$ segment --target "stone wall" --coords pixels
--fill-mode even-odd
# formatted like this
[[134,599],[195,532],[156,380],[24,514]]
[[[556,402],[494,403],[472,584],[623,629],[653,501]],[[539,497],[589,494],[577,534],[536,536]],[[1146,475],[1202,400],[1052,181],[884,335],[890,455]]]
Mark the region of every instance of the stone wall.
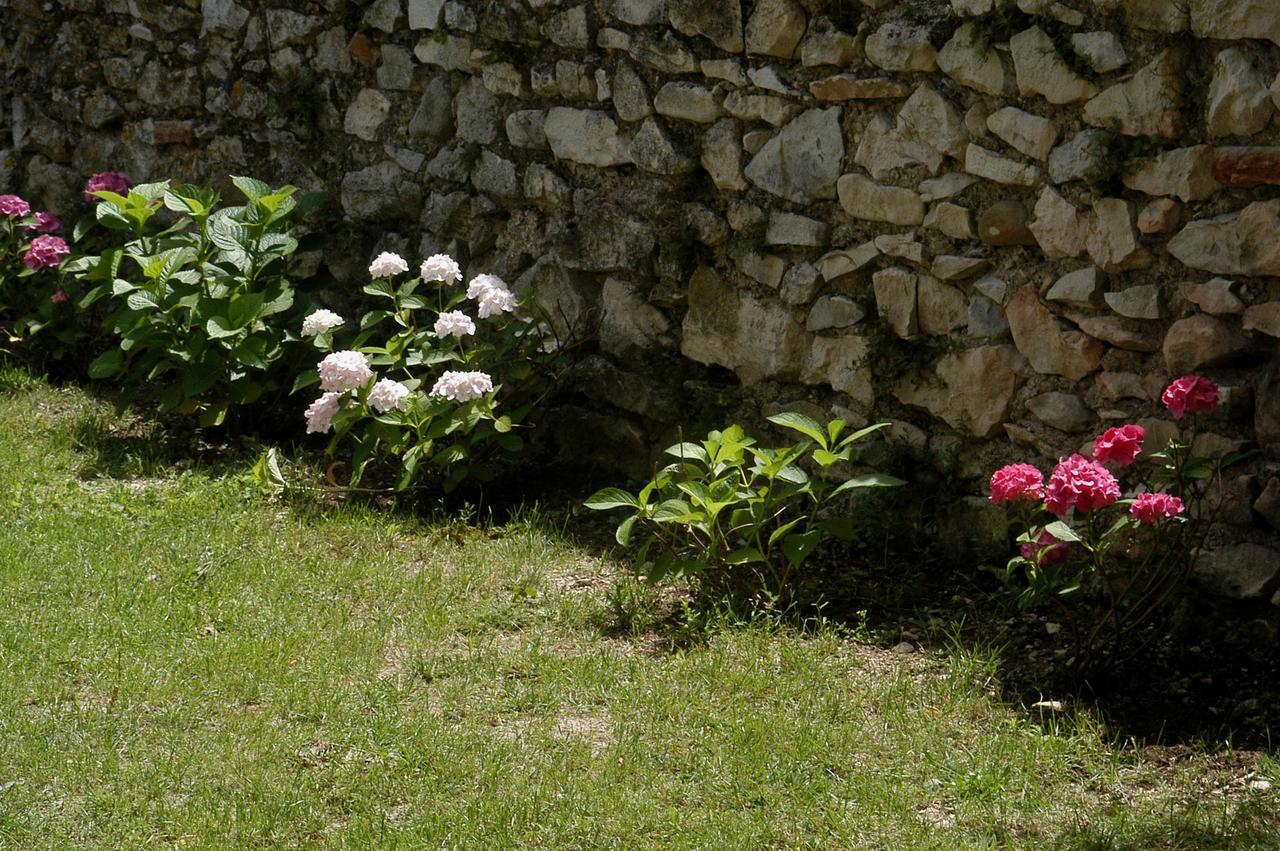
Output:
[[135,177],[207,181],[237,171],[335,194],[325,227],[337,236],[313,267],[356,282],[374,251],[453,252],[471,272],[491,271],[533,289],[564,325],[595,325],[599,350],[582,365],[579,440],[604,439],[616,458],[640,459],[680,421],[699,426],[724,415],[750,419],[783,407],[894,421],[893,439],[977,478],[1012,457],[1049,462],[1109,424],[1137,420],[1159,439],[1169,426],[1156,397],[1170,376],[1201,371],[1223,384],[1226,404],[1201,440],[1209,450],[1257,439],[1266,455],[1230,471],[1220,500],[1230,543],[1209,561],[1265,599],[1276,591],[1280,518],[1280,278],[1280,128],[1280,6],[1272,0],[794,0],[402,0],[249,3],[245,0],[0,0],[2,62],[0,180],[65,215],[88,171],[119,168]]

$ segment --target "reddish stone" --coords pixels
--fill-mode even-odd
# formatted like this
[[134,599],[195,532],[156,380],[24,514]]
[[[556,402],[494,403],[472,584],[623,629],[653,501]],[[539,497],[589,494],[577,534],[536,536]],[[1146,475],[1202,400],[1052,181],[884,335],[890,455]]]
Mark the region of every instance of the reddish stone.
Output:
[[1280,185],[1280,147],[1226,147],[1217,149],[1214,164],[1214,177],[1222,184],[1229,187],[1249,187],[1265,185]]
[[193,122],[187,121],[160,120],[154,122],[153,142],[157,145],[168,145],[172,144],[191,145],[194,141],[194,131]]
[[375,67],[378,61],[380,53],[380,47],[371,41],[363,33],[357,33],[348,43],[347,50],[350,56],[357,62],[369,68]]

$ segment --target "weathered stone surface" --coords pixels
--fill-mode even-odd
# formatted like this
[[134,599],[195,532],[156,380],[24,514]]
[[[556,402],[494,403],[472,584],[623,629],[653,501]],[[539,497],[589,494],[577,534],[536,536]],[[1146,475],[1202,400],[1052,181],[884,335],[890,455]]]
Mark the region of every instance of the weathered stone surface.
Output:
[[882,77],[858,77],[852,74],[838,74],[809,83],[809,91],[818,101],[839,101],[896,98],[906,96],[908,89],[906,85],[898,81]]
[[1120,39],[1113,33],[1105,31],[1094,32],[1074,33],[1071,37],[1071,43],[1076,53],[1085,58],[1095,72],[1104,73],[1116,70],[1127,64],[1128,58]]
[[968,257],[955,255],[940,255],[934,257],[930,269],[930,273],[941,280],[962,280],[976,276],[990,268],[990,263],[983,258]]
[[1259,132],[1270,122],[1274,109],[1269,90],[1270,80],[1255,63],[1251,54],[1242,47],[1231,46],[1219,52],[1214,63],[1214,73],[1209,87],[1207,111],[1208,133],[1212,136],[1247,136]]
[[772,56],[783,59],[791,59],[804,35],[807,23],[807,17],[803,8],[794,0],[760,0],[755,5],[746,26],[745,37],[746,51],[751,54]]
[[592,192],[579,189],[574,192],[573,205],[575,215],[579,221],[590,222],[592,226],[548,231],[555,243],[555,255],[558,263],[570,269],[601,272],[623,270],[636,275],[647,269],[653,257],[656,237],[653,225],[628,213],[624,208],[601,200]]
[[1234,282],[1221,278],[1215,278],[1202,283],[1187,282],[1183,286],[1183,294],[1186,299],[1197,306],[1202,312],[1214,315],[1238,315],[1244,312],[1245,306],[1234,291]]
[[834,282],[851,275],[864,268],[879,256],[879,251],[873,242],[868,242],[856,247],[830,251],[817,261],[817,268],[826,282]]
[[497,137],[500,124],[500,111],[497,99],[478,79],[473,78],[462,86],[455,100],[456,132],[458,138],[484,145],[491,144]]
[[608,0],[607,7],[608,13],[618,20],[630,24],[639,26],[656,24],[663,20],[663,15],[666,9],[667,0]]
[[521,110],[510,113],[507,117],[505,124],[505,131],[508,139],[513,146],[523,148],[545,148],[547,144],[544,126],[545,122],[545,113],[541,110]]
[[1223,185],[1229,187],[1251,187],[1267,185],[1280,185],[1280,146],[1259,146],[1255,147],[1219,147],[1214,150],[1215,157],[1213,173],[1216,180]]
[[1086,248],[1093,262],[1106,272],[1116,272],[1139,266],[1149,257],[1141,248],[1134,225],[1132,207],[1126,200],[1118,198],[1100,198],[1093,203],[1093,221],[1086,240]]
[[870,407],[874,402],[874,394],[871,384],[871,375],[868,363],[869,341],[863,337],[852,335],[822,336],[814,338],[809,346],[800,377],[801,382],[808,384],[828,384],[835,390],[846,394],[856,403],[864,407]]
[[1280,275],[1280,200],[1253,202],[1241,211],[1205,220],[1196,220],[1185,226],[1168,244],[1168,251],[1186,266],[1222,275]]
[[920,275],[917,279],[917,312],[920,331],[926,334],[937,335],[944,335],[966,326],[968,322],[968,303],[963,293],[955,287],[941,282],[928,275]]
[[645,171],[662,175],[670,175],[689,171],[694,168],[694,162],[680,152],[655,117],[646,118],[628,146],[628,156],[637,167]]
[[967,333],[973,337],[990,338],[1003,336],[1009,332],[1009,326],[999,305],[988,297],[981,295],[974,295],[969,303]]
[[377,138],[378,130],[389,114],[391,104],[388,98],[376,89],[366,88],[361,91],[348,107],[344,121],[344,132],[367,141],[372,141]]
[[994,246],[1032,245],[1037,243],[1028,225],[1028,214],[1025,207],[1019,202],[1007,199],[995,203],[984,209],[978,220],[977,231],[979,237],[984,243]]
[[1280,45],[1280,21],[1270,0],[1193,0],[1189,3],[1190,11],[1190,22],[1193,33],[1199,38],[1230,39],[1252,38],[1267,39]]
[[867,38],[864,49],[867,60],[879,68],[890,71],[933,71],[937,64],[937,56],[929,38],[929,32],[926,28],[906,26],[898,23],[888,23],[881,26]]
[[1008,291],[1008,284],[1002,279],[993,275],[988,275],[978,280],[974,285],[975,290],[991,299],[997,303],[1003,303]]
[[734,91],[726,96],[723,104],[726,111],[735,118],[746,121],[762,121],[777,127],[781,126],[799,111],[799,107],[790,101],[782,98],[769,95],[750,94]]
[[1123,290],[1106,293],[1104,297],[1107,304],[1111,309],[1121,316],[1133,319],[1154,320],[1161,318],[1159,288],[1154,285],[1140,285],[1127,288]]
[[421,189],[397,163],[390,159],[364,169],[346,174],[341,185],[341,201],[344,212],[355,218],[379,221],[406,218],[417,214],[422,194]]
[[630,163],[631,159],[625,144],[618,134],[617,124],[605,113],[600,111],[577,109],[557,106],[548,110],[544,126],[545,133],[556,158],[589,165],[605,167]]
[[866,310],[862,305],[847,296],[839,295],[832,295],[819,298],[810,310],[806,324],[806,329],[812,332],[850,327],[861,321],[866,316]]
[[1005,184],[1024,186],[1035,186],[1043,180],[1040,170],[1036,166],[1024,164],[997,154],[976,144],[970,143],[966,149],[964,161],[965,170],[971,174]]
[[985,346],[946,356],[939,361],[935,369],[938,381],[919,383],[904,380],[893,389],[894,396],[904,404],[923,408],[961,432],[976,437],[989,437],[997,433],[1008,418],[1012,399],[1024,380],[1025,363],[1016,350],[1006,345]]
[[653,110],[649,97],[647,86],[633,65],[625,60],[618,63],[612,86],[612,100],[621,120],[632,122],[639,121],[651,115]]
[[752,84],[761,89],[789,96],[795,96],[799,94],[786,80],[777,66],[769,65],[765,66],[749,68],[746,73]]
[[961,158],[964,154],[967,135],[961,114],[952,103],[926,84],[918,87],[899,112],[895,126],[882,115],[874,116],[863,133],[854,160],[880,180],[887,179],[895,169],[914,164],[924,165],[931,173],[937,173],[945,157]]
[[822,280],[816,267],[808,263],[801,263],[790,267],[784,275],[779,288],[779,293],[784,302],[793,306],[806,305],[814,299],[821,287]]
[[709,268],[701,266],[689,283],[688,302],[689,308],[684,319],[681,352],[699,363],[720,365],[735,371],[743,381],[758,381],[766,378],[797,379],[806,355],[807,333],[787,307],[762,301],[722,280]]
[[999,51],[987,48],[979,42],[974,24],[966,23],[959,27],[937,56],[938,67],[955,81],[985,94],[1000,95],[1010,93],[1013,88],[1013,78]]
[[654,107],[658,113],[667,117],[704,124],[713,123],[721,117],[723,113],[713,93],[703,86],[693,83],[677,81],[664,84],[654,99]]
[[746,189],[747,185],[742,172],[742,160],[743,154],[738,126],[735,120],[727,118],[718,122],[707,131],[703,138],[701,163],[718,189],[729,191],[741,191]]
[[1036,25],[1017,34],[1010,39],[1010,49],[1014,64],[1019,92],[1022,96],[1041,95],[1052,104],[1065,104],[1088,99],[1099,91],[1095,85],[1075,74],[1059,55],[1053,42],[1045,32]]
[[474,71],[477,67],[472,55],[472,40],[467,37],[448,35],[442,40],[431,37],[421,39],[414,48],[414,53],[417,59],[424,64],[438,66],[447,71]]
[[1047,425],[1066,433],[1079,433],[1090,429],[1096,420],[1096,416],[1079,395],[1060,392],[1046,392],[1033,397],[1027,401],[1028,407],[1034,415]]
[[1075,324],[1088,336],[1124,350],[1147,353],[1160,352],[1161,344],[1160,337],[1151,331],[1148,325],[1116,316],[1099,316],[1069,310],[1064,313],[1064,317]]
[[770,214],[765,238],[766,244],[812,247],[818,247],[826,245],[830,230],[826,223],[802,215],[781,211],[774,211]]
[[915,225],[923,223],[925,209],[923,202],[914,191],[897,187],[882,185],[858,174],[847,174],[840,177],[837,186],[839,201],[846,213],[856,218],[873,221],[881,221],[899,225]]
[[1195,315],[1175,322],[1167,331],[1163,345],[1163,351],[1166,367],[1171,374],[1180,375],[1194,372],[1203,367],[1214,366],[1229,361],[1241,353],[1247,345],[1247,340],[1241,332],[1220,319],[1205,315]]
[[1258,544],[1242,543],[1204,552],[1196,564],[1196,576],[1217,593],[1237,599],[1259,599],[1270,587],[1280,568],[1280,552]]
[[1091,99],[1085,106],[1084,117],[1089,124],[1105,128],[1114,127],[1126,135],[1146,136],[1157,135],[1172,139],[1177,137],[1184,124],[1179,108],[1184,84],[1180,55],[1168,49],[1127,80],[1113,85]]
[[739,250],[731,253],[737,270],[747,277],[772,289],[778,289],[787,268],[787,263],[783,258],[772,254],[763,254],[753,250]]
[[[1280,530],[1280,478],[1272,476],[1267,482],[1260,495],[1253,503],[1253,510],[1263,517],[1273,529]],[[1273,598],[1273,603],[1277,602]]]
[[1049,155],[1057,139],[1057,129],[1048,119],[1023,111],[1015,107],[1005,107],[991,114],[987,120],[987,126],[992,132],[1018,151],[1034,159],[1045,160]]
[[758,187],[788,200],[800,203],[816,199],[832,197],[835,183],[839,176],[844,156],[844,145],[840,122],[840,108],[810,109],[787,124],[780,133],[763,146],[745,170],[746,178]]
[[410,138],[442,140],[452,135],[454,130],[453,112],[451,107],[452,95],[447,75],[442,74],[433,78],[427,86],[407,128]]
[[1025,286],[1016,293],[1005,310],[1016,347],[1038,373],[1062,375],[1073,380],[1078,380],[1099,368],[1103,347],[1079,332],[1064,330],[1051,313],[1040,301],[1033,286]]
[[1034,210],[1035,218],[1028,226],[1044,254],[1049,258],[1058,259],[1076,257],[1085,252],[1092,224],[1083,213],[1051,187],[1046,187],[1040,193]]
[[909,270],[901,267],[893,267],[877,271],[873,276],[873,290],[876,302],[878,315],[894,332],[898,337],[905,338],[913,337],[919,332],[917,306],[917,276]]
[[924,201],[929,202],[950,198],[960,195],[969,187],[979,182],[977,178],[960,172],[951,172],[938,177],[925,180],[920,183],[917,190]]
[[1099,305],[1101,288],[1101,273],[1095,266],[1087,266],[1061,276],[1046,293],[1046,300],[1059,302],[1069,306],[1087,309],[1095,308]]
[[1214,174],[1215,160],[1214,149],[1206,144],[1161,152],[1136,171],[1126,174],[1124,178],[1124,186],[1152,195],[1168,195],[1176,197],[1185,202],[1204,200],[1212,196],[1221,188]]
[[942,202],[931,207],[928,212],[923,222],[924,226],[936,229],[952,239],[963,240],[975,238],[974,222],[972,212],[967,208],[947,202]]
[[480,191],[508,198],[518,197],[520,191],[520,184],[514,163],[499,156],[491,151],[484,150],[471,174],[472,185]]
[[1242,322],[1242,330],[1247,331],[1256,331],[1272,337],[1280,337],[1280,302],[1268,302],[1251,306],[1245,310]]
[[919,265],[924,264],[924,250],[922,245],[915,240],[915,231],[904,234],[885,233],[879,235],[872,241],[878,251],[886,257],[899,257]]
[[1085,130],[1076,134],[1069,140],[1053,149],[1049,156],[1048,165],[1050,180],[1055,184],[1065,183],[1074,180],[1087,180],[1101,171],[1106,155],[1106,136],[1104,131],[1096,130]]
[[601,295],[602,310],[599,335],[602,350],[619,358],[628,359],[658,348],[670,347],[674,344],[670,332],[670,322],[663,313],[644,299],[638,285],[615,277],[609,277],[604,282]]
[[801,63],[808,68],[831,65],[843,67],[855,63],[862,55],[862,45],[860,40],[854,36],[834,28],[826,18],[818,18],[810,28],[800,48]]
[[1169,198],[1159,198],[1150,202],[1138,213],[1137,226],[1140,232],[1145,234],[1170,233],[1177,229],[1181,222],[1181,204]]
[[665,74],[692,74],[697,68],[697,60],[687,46],[674,32],[666,31],[659,35],[649,32],[642,33],[633,39],[629,52],[632,58],[639,63]]
[[407,6],[408,22],[411,29],[436,29],[440,23],[442,11],[446,0],[407,0]]

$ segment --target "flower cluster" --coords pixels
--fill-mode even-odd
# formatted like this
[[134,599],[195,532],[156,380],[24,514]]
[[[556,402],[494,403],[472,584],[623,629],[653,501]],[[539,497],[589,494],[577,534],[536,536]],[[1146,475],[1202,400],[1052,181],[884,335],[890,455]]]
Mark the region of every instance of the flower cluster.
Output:
[[1120,489],[1117,480],[1101,463],[1078,454],[1074,454],[1058,464],[1051,473],[1046,488],[1045,509],[1061,518],[1073,509],[1086,513],[1114,504],[1120,498]]
[[457,262],[448,255],[438,254],[430,257],[421,264],[420,275],[424,282],[438,281],[444,283],[454,283],[462,280],[462,272]]
[[1010,464],[996,471],[992,476],[990,482],[990,501],[995,504],[1003,502],[1038,501],[1044,497],[1044,475],[1038,468],[1028,464]]
[[369,273],[372,278],[392,277],[397,274],[401,274],[409,270],[407,262],[397,254],[389,252],[382,252],[371,262],[369,269]]
[[21,218],[30,214],[31,210],[30,205],[23,199],[16,195],[8,194],[6,195],[0,195],[0,216]]
[[378,381],[370,391],[367,400],[369,405],[379,413],[386,413],[394,409],[403,409],[410,392],[406,386],[399,382],[384,378]]
[[127,175],[120,172],[107,171],[93,174],[87,181],[84,188],[84,200],[91,203],[100,200],[94,193],[100,191],[108,191],[124,195],[134,185]]
[[307,408],[305,414],[307,421],[307,434],[327,432],[331,426],[331,421],[341,408],[341,401],[343,394],[340,392],[332,391],[324,393]]
[[1131,465],[1141,452],[1145,436],[1145,431],[1142,426],[1135,424],[1128,424],[1110,428],[1096,439],[1093,446],[1093,455],[1098,461],[1114,463],[1122,467]]
[[22,258],[24,265],[33,270],[39,270],[43,268],[56,267],[61,263],[62,259],[70,254],[70,248],[64,240],[55,236],[43,235],[35,238]]
[[62,228],[62,224],[60,220],[50,212],[40,211],[35,214],[36,222],[27,226],[26,231],[30,233],[43,234],[50,234],[59,232]]
[[446,371],[440,377],[430,391],[430,395],[443,397],[459,403],[469,402],[482,397],[493,390],[492,378],[487,374],[479,371]]
[[1181,419],[1186,412],[1196,413],[1213,411],[1218,407],[1220,394],[1218,386],[1211,381],[1199,376],[1189,375],[1178,378],[1167,387],[1160,398],[1162,402],[1176,419]]
[[476,334],[476,326],[473,320],[465,314],[459,311],[447,311],[439,315],[433,327],[435,334],[442,339],[448,336],[462,337]]
[[319,309],[307,316],[303,321],[301,328],[301,335],[305,337],[313,337],[331,330],[344,324],[344,319],[335,312],[325,309]]
[[365,385],[373,376],[367,357],[362,353],[348,350],[330,353],[318,365],[321,389],[325,391],[340,392],[357,389]]
[[515,297],[501,278],[490,274],[481,274],[472,279],[467,289],[467,297],[476,300],[478,304],[477,314],[482,319],[513,311],[517,302]]
[[1130,516],[1139,522],[1148,525],[1153,525],[1163,519],[1176,517],[1184,512],[1184,504],[1179,497],[1164,493],[1143,493],[1136,498],[1130,507]]

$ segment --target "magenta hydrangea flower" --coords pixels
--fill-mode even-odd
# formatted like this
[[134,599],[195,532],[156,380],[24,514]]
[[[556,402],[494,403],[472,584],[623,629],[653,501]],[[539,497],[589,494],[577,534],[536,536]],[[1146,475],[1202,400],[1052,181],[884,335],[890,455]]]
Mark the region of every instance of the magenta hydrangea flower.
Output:
[[1129,515],[1142,524],[1151,525],[1162,519],[1176,517],[1184,512],[1184,504],[1180,498],[1171,494],[1154,492],[1140,494],[1130,507]]
[[107,171],[93,174],[87,181],[84,188],[84,199],[92,203],[101,199],[91,193],[98,191],[110,191],[119,194],[127,193],[133,184],[128,176],[120,172]]
[[55,236],[44,235],[35,238],[21,260],[25,265],[32,270],[58,266],[61,262],[62,258],[70,254],[70,249],[64,240]]
[[1020,548],[1020,553],[1023,558],[1033,561],[1041,565],[1048,565],[1060,562],[1066,559],[1070,553],[1070,545],[1065,542],[1059,541],[1046,530],[1042,530],[1034,543],[1023,543]]
[[1138,424],[1126,424],[1122,426],[1109,428],[1094,441],[1093,453],[1096,459],[1103,462],[1113,462],[1120,466],[1130,466],[1142,450],[1146,430]]
[[45,234],[50,234],[60,232],[63,226],[60,220],[51,213],[44,211],[35,213],[36,223],[27,226],[26,231],[30,233]]
[[1161,400],[1176,419],[1181,419],[1184,413],[1211,412],[1218,407],[1220,394],[1218,386],[1213,382],[1200,376],[1188,375],[1176,379],[1163,392]]
[[1024,500],[1034,501],[1044,498],[1044,477],[1042,472],[1031,464],[1012,464],[995,471],[990,480],[990,493],[989,500],[994,504]]
[[1045,509],[1058,516],[1063,516],[1072,508],[1085,513],[1113,504],[1120,498],[1120,489],[1117,480],[1101,463],[1078,454],[1074,454],[1054,467],[1046,487]]
[[29,215],[31,210],[30,205],[23,199],[16,195],[8,194],[6,195],[0,195],[0,215],[8,217],[16,217],[20,218]]

